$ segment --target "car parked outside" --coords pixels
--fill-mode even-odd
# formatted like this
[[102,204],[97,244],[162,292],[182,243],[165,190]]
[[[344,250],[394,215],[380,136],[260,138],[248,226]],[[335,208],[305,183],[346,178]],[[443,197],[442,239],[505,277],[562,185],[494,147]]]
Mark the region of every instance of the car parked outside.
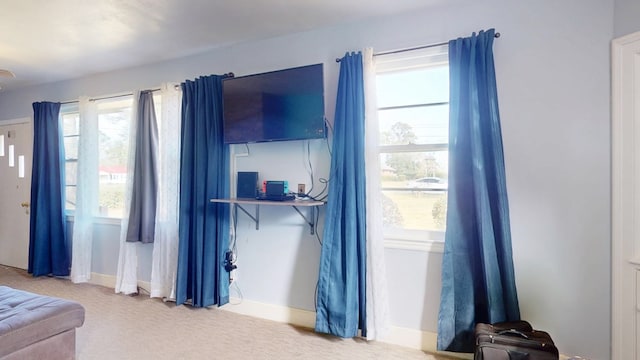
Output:
[[413,190],[430,190],[443,191],[448,189],[448,185],[446,181],[438,177],[425,177],[417,179],[408,182],[407,187]]

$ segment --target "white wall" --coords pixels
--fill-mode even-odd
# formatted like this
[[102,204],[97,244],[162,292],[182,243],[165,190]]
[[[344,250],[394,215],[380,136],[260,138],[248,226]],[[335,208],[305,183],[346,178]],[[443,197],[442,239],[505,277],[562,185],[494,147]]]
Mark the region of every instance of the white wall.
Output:
[[614,25],[615,23],[614,32],[615,37],[618,37],[632,33],[640,30],[640,21],[637,20],[640,18],[640,2],[636,0],[615,0],[615,7],[614,12],[615,16]]
[[[145,88],[154,87],[164,81],[179,81],[199,75],[232,71],[239,75],[321,62],[325,64],[327,116],[332,121],[338,67],[334,60],[345,52],[371,46],[380,51],[439,42],[494,26],[502,35],[494,44],[506,162],[507,183],[510,201],[515,268],[522,315],[537,327],[550,331],[562,353],[608,360],[610,351],[610,218],[609,45],[614,29],[613,0],[543,0],[534,2],[488,0],[456,3],[446,7],[229,47],[194,57],[0,94],[0,120],[30,115],[32,101],[48,100],[54,101],[119,92],[136,87]],[[246,299],[312,310],[320,247],[291,209],[263,210],[259,232],[241,215],[239,226],[239,283]],[[441,254],[388,249],[386,255],[394,325],[436,332],[439,297]],[[278,175],[296,183],[306,176],[300,143],[252,145],[251,156],[237,159],[238,170],[255,170],[270,177],[277,163]],[[117,230],[99,233],[97,241],[103,255],[94,261],[94,270],[113,274],[117,251]],[[315,142],[317,176],[327,177],[327,157]]]

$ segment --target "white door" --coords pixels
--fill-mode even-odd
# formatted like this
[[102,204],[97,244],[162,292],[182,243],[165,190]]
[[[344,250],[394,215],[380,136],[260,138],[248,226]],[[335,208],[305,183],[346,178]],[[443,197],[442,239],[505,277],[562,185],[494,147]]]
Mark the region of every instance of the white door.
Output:
[[0,264],[25,269],[28,265],[29,239],[29,213],[33,136],[32,123],[29,118],[10,121],[0,121]]
[[640,31],[614,40],[612,44],[612,262],[612,360],[640,359],[640,209]]

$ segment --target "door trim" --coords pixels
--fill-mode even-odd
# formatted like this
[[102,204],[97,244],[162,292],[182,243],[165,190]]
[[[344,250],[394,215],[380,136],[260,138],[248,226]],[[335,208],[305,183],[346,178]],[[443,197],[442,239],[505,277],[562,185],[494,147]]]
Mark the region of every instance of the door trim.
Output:
[[640,84],[640,32],[613,39],[611,48],[612,64],[612,121],[611,126],[612,186],[611,190],[612,202],[611,216],[612,230],[612,293],[611,354],[613,360],[637,359],[638,319],[638,307],[640,300],[637,295],[640,270],[640,243],[636,244],[634,239],[640,239],[640,184],[640,156],[640,113],[635,104],[640,104],[640,90],[636,84]]

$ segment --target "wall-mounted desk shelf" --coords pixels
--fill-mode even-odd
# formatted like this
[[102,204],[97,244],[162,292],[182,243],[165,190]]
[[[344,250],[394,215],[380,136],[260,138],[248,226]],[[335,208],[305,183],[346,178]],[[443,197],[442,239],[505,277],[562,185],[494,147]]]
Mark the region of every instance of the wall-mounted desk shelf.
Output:
[[[319,207],[324,205],[325,203],[321,201],[305,200],[279,201],[258,200],[229,198],[230,199],[212,199],[209,201],[216,203],[228,203],[234,206],[234,214],[237,220],[237,210],[238,208],[254,221],[256,225],[256,230],[259,230],[259,210],[261,205],[270,206],[291,206],[306,222],[310,228],[310,232],[313,236],[315,233],[316,222],[317,215],[319,211]],[[255,212],[252,214],[242,206],[246,205],[255,205]],[[308,218],[299,208],[308,208],[310,213]]]

